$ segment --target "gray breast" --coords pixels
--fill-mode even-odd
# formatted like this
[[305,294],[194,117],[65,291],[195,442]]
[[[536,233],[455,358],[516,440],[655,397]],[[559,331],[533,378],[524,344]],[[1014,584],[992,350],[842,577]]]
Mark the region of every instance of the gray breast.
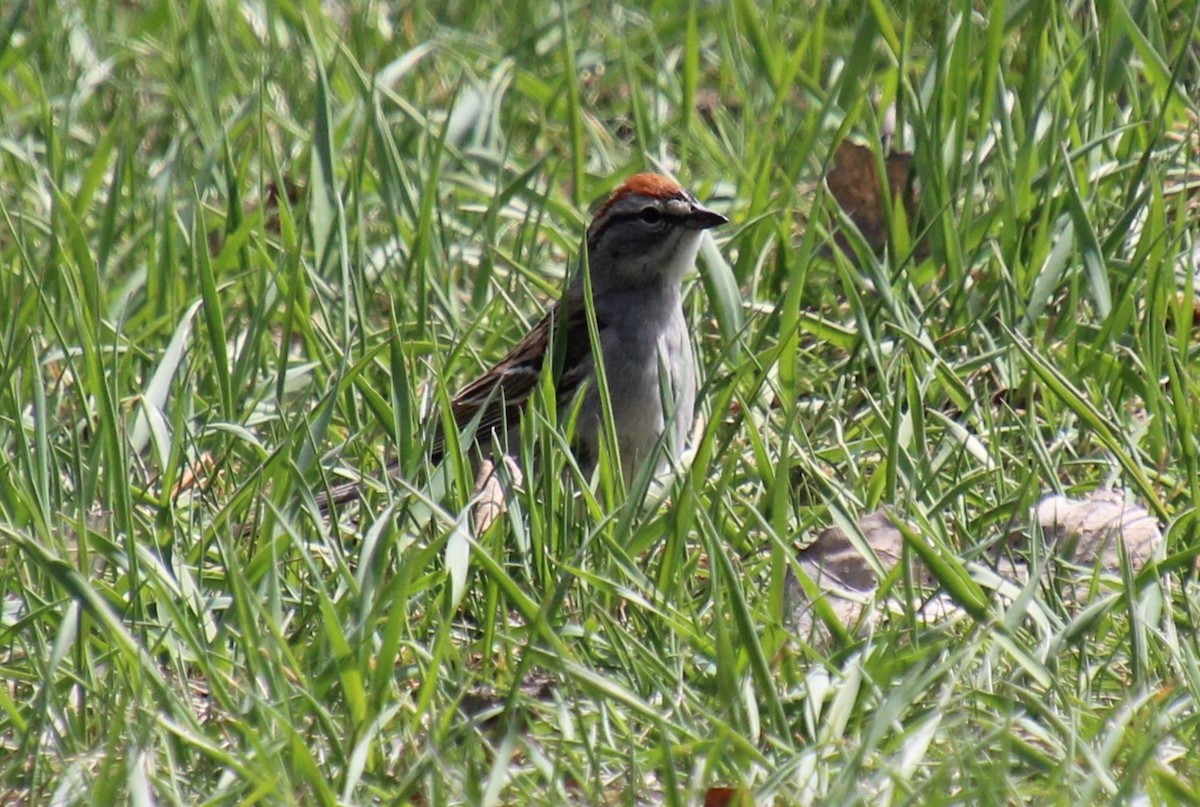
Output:
[[[694,360],[678,294],[647,295],[644,290],[638,295],[609,295],[601,312],[608,325],[601,338],[610,398],[627,483],[654,453],[667,421],[672,425],[664,450],[681,453],[693,421],[696,390]],[[599,394],[594,387],[589,389],[583,402],[577,433],[586,455],[597,456],[600,423],[602,419]],[[660,377],[660,370],[666,370],[666,377]],[[662,408],[665,397],[667,412]]]

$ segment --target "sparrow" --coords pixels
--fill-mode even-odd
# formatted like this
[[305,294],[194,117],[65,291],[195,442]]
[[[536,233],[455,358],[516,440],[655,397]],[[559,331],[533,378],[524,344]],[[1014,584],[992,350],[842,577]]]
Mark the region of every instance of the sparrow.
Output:
[[[590,276],[594,314],[618,448],[627,488],[645,463],[656,457],[659,468],[682,450],[695,418],[696,367],[682,304],[682,278],[692,269],[705,231],[728,222],[727,217],[706,207],[670,177],[641,172],[626,179],[599,209],[587,229],[585,269]],[[583,272],[575,272],[563,296],[501,360],[453,396],[450,405],[453,421],[461,431],[475,420],[474,440],[481,448],[490,442],[504,451],[505,436],[518,433],[520,418],[548,360],[551,364],[557,406],[562,413],[580,400],[573,446],[582,471],[589,473],[599,456],[604,421],[586,310]],[[350,482],[335,487],[317,501],[322,512],[358,497],[360,482]],[[430,460],[440,462],[446,444],[440,428],[431,446]],[[658,447],[666,431],[665,451]]]

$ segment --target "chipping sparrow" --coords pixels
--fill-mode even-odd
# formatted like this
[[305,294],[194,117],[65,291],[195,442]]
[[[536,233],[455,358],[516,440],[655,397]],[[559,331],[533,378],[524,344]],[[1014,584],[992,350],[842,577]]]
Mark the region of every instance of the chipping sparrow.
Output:
[[[596,320],[616,435],[627,487],[643,463],[655,455],[659,441],[668,425],[667,451],[680,452],[693,423],[696,388],[695,365],[681,303],[681,280],[694,263],[705,230],[727,222],[728,218],[703,206],[674,180],[655,174],[636,174],[623,183],[602,206],[587,230],[587,254]],[[508,432],[516,432],[520,415],[548,357],[563,363],[555,378],[556,398],[560,409],[570,406],[579,392],[583,397],[575,434],[577,457],[586,473],[598,458],[603,419],[584,301],[584,281],[581,271],[571,281],[564,296],[502,360],[455,395],[451,402],[453,419],[461,430],[477,416],[476,443],[501,442]],[[317,500],[322,509],[354,499],[360,484],[353,482],[334,487],[328,496]],[[439,431],[431,451],[433,461],[439,461],[445,444]],[[660,367],[668,376],[660,380]]]

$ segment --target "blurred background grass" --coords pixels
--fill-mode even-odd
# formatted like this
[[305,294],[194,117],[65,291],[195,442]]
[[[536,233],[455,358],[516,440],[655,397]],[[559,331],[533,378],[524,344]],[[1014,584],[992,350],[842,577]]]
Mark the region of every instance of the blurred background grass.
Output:
[[[1194,803],[1198,798],[1195,496],[1200,489],[1194,323],[1200,169],[1200,7],[1193,2],[993,3],[617,3],[49,2],[11,1],[0,15],[0,499],[0,678],[0,794],[13,803],[698,803],[714,785],[738,788],[756,803]],[[695,462],[658,507],[619,507],[620,494],[576,492],[552,472],[532,478],[498,526],[476,539],[467,529],[468,477],[429,482],[422,444],[437,403],[516,342],[558,290],[594,203],[634,170],[667,171],[732,219],[687,286],[707,419]],[[784,569],[815,530],[889,504],[949,560],[944,586],[1019,525],[1042,494],[1127,488],[1165,528],[1167,561],[1082,616],[1036,585],[1027,595],[1053,618],[1032,627],[995,598],[973,617],[929,627],[914,610],[820,649],[785,630]],[[890,131],[889,147],[912,152],[920,203],[881,259],[826,248],[845,224],[820,181],[843,135],[874,146]],[[376,481],[364,506],[330,528],[315,517],[313,496],[342,475],[375,472],[396,456],[404,473]],[[564,462],[547,422],[528,430],[547,466]]]

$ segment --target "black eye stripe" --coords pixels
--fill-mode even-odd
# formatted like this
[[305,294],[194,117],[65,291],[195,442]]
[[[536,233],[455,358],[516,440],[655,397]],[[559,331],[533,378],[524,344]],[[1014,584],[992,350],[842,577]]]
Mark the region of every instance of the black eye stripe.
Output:
[[[645,215],[646,209],[625,213],[613,214],[604,224],[600,231],[602,232],[618,222],[625,222],[638,221],[645,222]],[[669,222],[677,221],[680,218],[660,210],[661,220]]]

